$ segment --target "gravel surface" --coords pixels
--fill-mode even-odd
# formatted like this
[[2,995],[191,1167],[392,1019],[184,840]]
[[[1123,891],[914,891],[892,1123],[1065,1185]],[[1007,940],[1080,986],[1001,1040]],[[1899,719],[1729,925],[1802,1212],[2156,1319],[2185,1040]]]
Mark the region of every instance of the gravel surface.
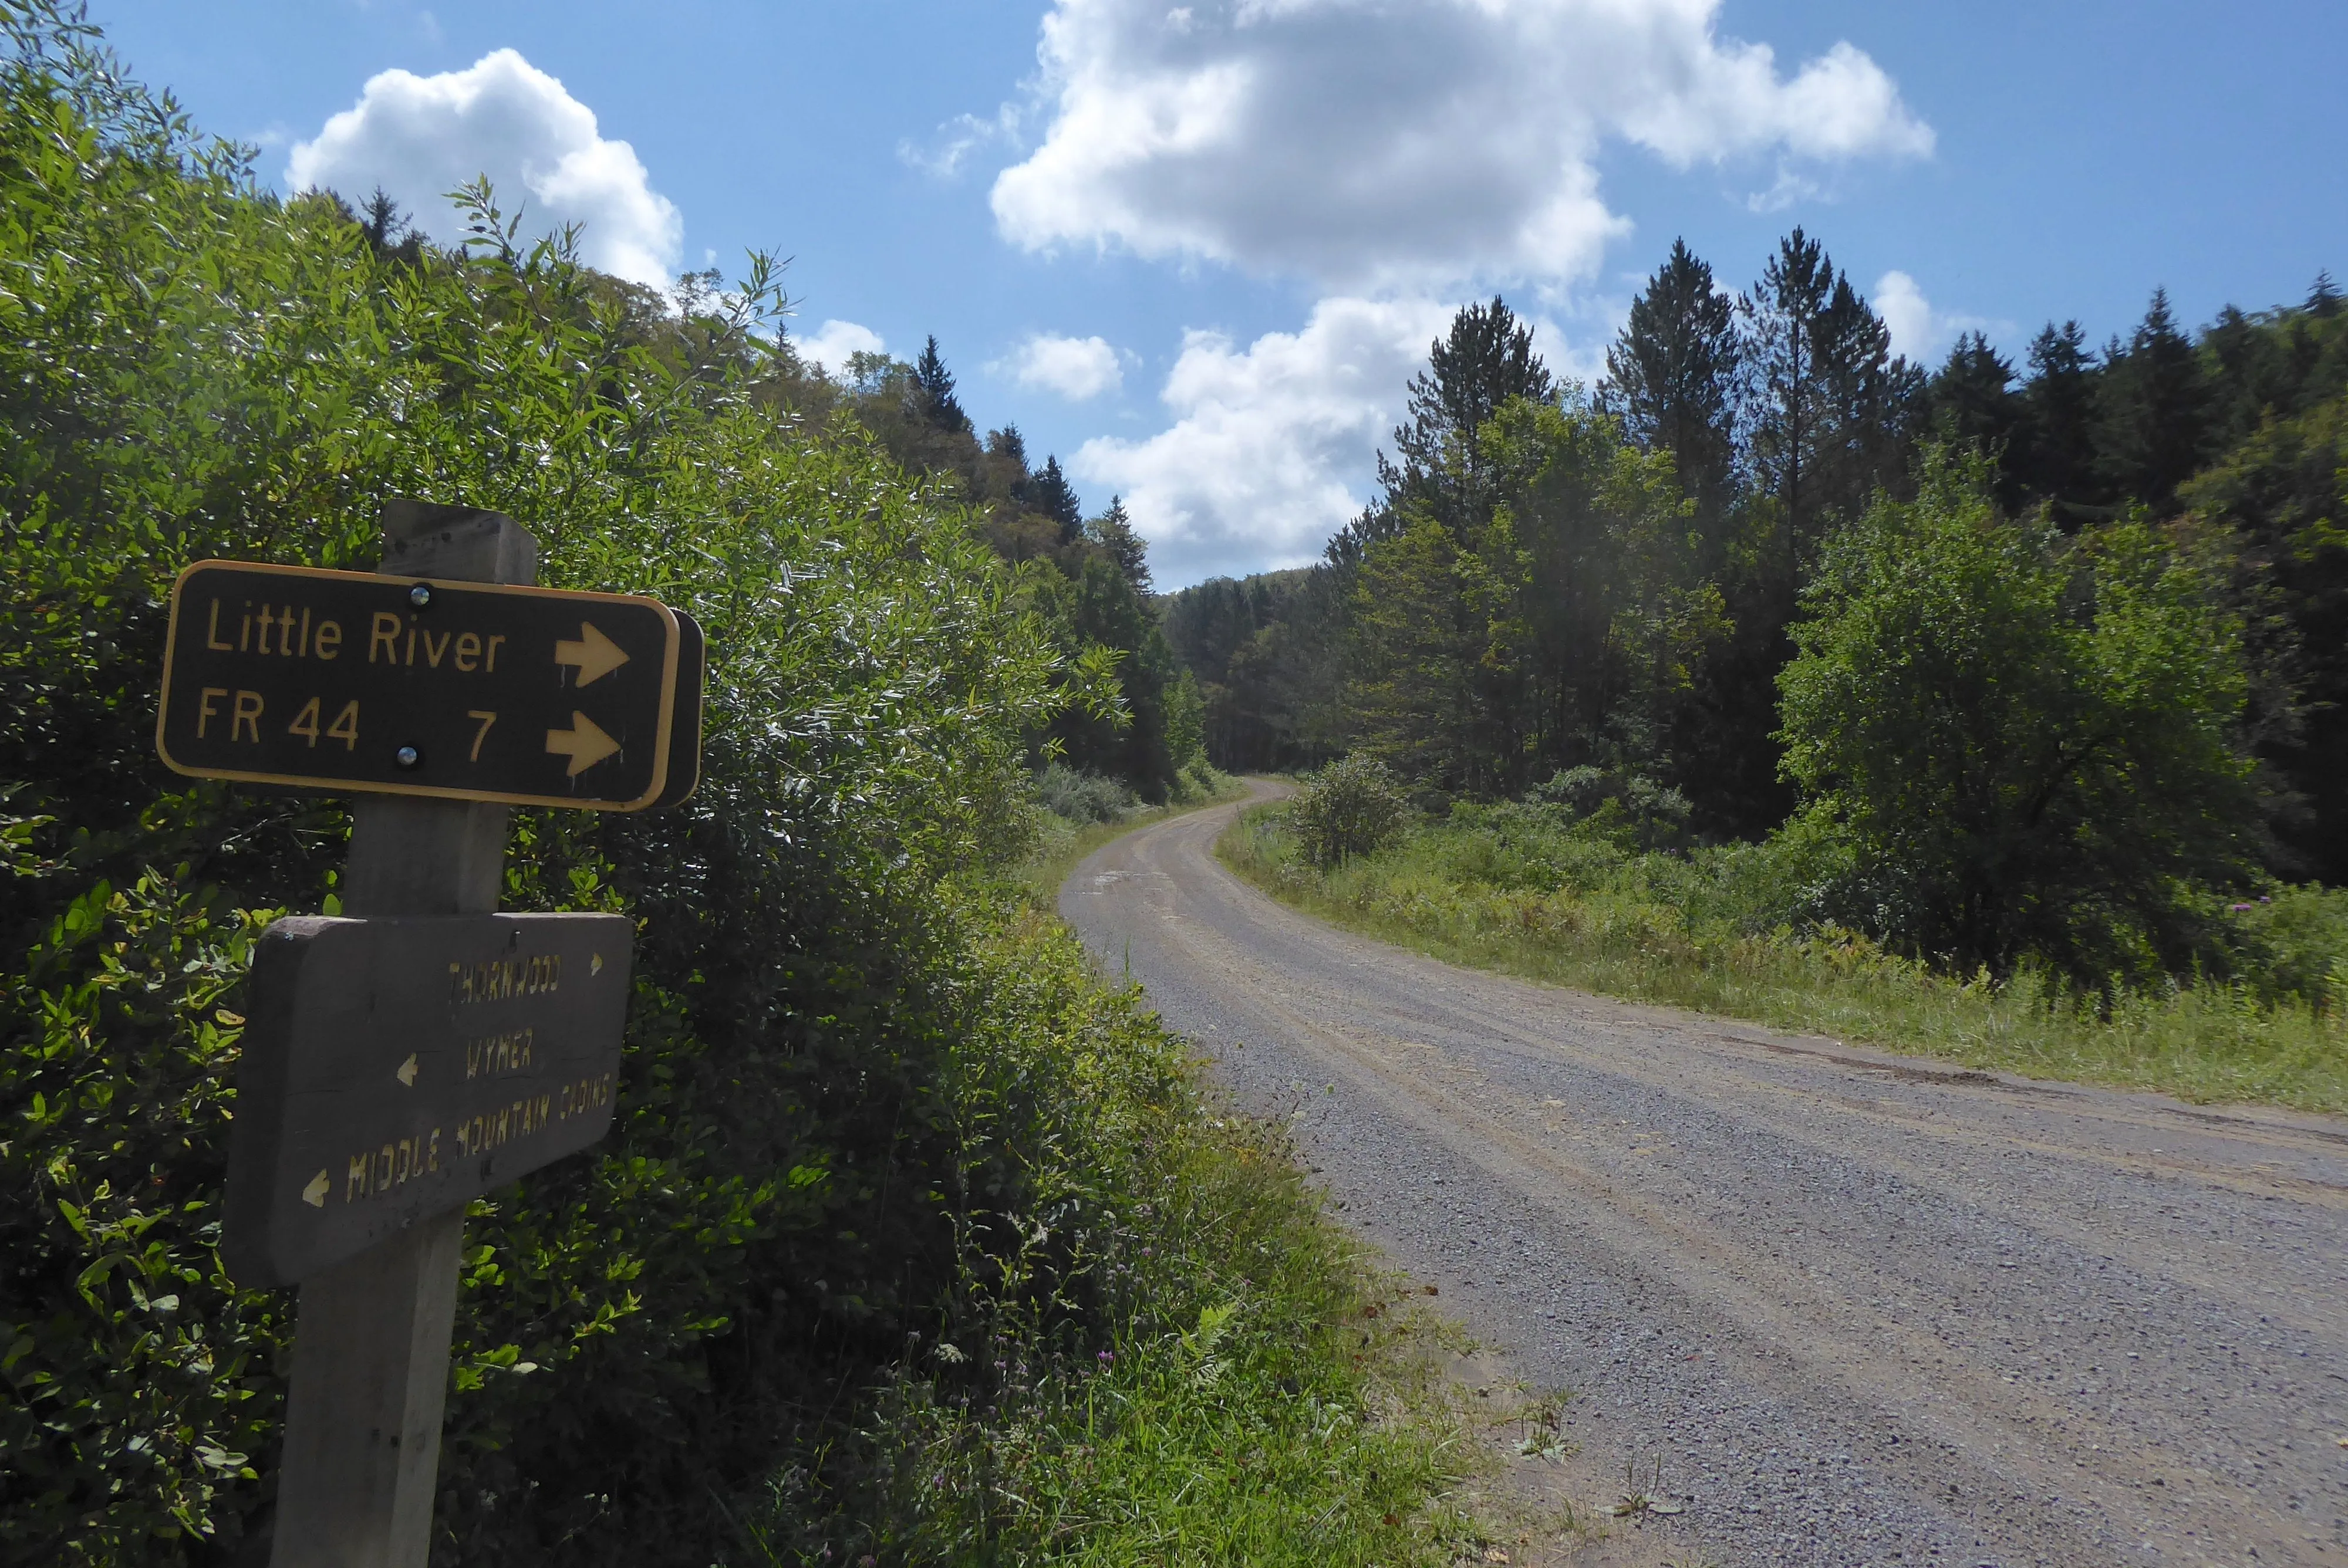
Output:
[[1108,970],[1140,981],[1168,1022],[1202,1042],[1220,1080],[1249,1112],[1292,1118],[1301,1148],[1345,1219],[1425,1280],[1529,1383],[1574,1389],[1570,1431],[1593,1458],[1663,1460],[1663,1483],[1713,1554],[1737,1564],[2348,1563],[2348,1122],[2013,1079],[1461,969],[1326,927],[1239,883],[1210,854],[1237,807],[1220,807],[1143,828],[1086,860],[1064,887],[1060,906]]

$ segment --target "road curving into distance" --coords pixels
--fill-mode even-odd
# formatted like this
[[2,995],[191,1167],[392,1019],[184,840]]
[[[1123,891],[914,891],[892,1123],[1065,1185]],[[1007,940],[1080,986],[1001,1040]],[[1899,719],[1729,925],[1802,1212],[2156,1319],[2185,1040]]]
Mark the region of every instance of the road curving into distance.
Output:
[[1094,854],[1065,884],[1060,907],[1108,970],[1139,980],[1167,1021],[1201,1042],[1219,1079],[1249,1112],[1286,1117],[1343,1216],[1444,1297],[1529,1383],[1575,1389],[1569,1430],[1588,1454],[1614,1467],[1663,1456],[1663,1481],[1707,1549],[1738,1564],[2348,1564],[2348,1122],[2013,1079],[1463,969],[1329,927],[1239,882],[1211,854],[1236,805],[1151,825]]

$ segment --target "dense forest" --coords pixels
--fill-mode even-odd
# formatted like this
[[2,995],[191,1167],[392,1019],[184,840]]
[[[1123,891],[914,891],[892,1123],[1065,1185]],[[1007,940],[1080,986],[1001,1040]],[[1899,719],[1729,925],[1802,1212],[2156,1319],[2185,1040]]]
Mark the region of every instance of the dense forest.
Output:
[[1529,330],[1499,298],[1462,310],[1408,389],[1407,416],[1380,462],[1378,496],[1308,569],[1199,584],[1163,601],[1168,637],[1200,684],[1208,751],[1224,767],[1306,766],[1350,750],[1387,764],[1426,804],[1534,798],[1656,802],[1698,841],[1792,835],[1833,851],[1811,907],[1926,956],[2003,967],[2033,953],[2084,975],[2216,961],[2187,907],[2273,878],[2348,880],[2348,536],[2340,531],[2348,391],[2348,313],[2327,276],[2298,304],[2184,330],[2158,290],[2136,328],[2096,349],[2075,321],[2046,326],[2018,367],[1974,332],[1930,372],[1893,354],[1887,328],[1813,236],[1795,230],[1741,293],[1679,243],[1636,297],[1594,389],[1557,380],[1533,351]]

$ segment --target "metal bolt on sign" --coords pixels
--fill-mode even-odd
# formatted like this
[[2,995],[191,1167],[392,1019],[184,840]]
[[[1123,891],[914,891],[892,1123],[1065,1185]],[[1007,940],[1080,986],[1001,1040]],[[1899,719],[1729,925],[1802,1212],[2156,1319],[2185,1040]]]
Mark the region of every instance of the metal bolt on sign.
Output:
[[158,753],[181,774],[355,794],[340,917],[287,917],[263,934],[252,970],[223,1222],[223,1259],[241,1284],[301,1287],[272,1551],[274,1568],[421,1568],[427,1561],[466,1203],[602,1137],[612,1121],[631,969],[633,925],[624,916],[496,914],[511,804],[630,811],[676,804],[698,781],[704,641],[691,617],[647,598],[536,589],[536,540],[507,517],[469,508],[394,500],[383,511],[384,563],[374,575],[218,560],[195,563],[175,582],[157,728]]

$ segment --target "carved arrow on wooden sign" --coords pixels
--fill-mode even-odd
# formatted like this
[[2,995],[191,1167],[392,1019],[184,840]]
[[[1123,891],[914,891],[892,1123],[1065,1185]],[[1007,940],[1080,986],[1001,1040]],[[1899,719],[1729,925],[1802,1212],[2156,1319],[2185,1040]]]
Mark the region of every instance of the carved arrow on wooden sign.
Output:
[[631,655],[602,632],[592,622],[582,621],[579,641],[561,640],[556,642],[555,661],[558,665],[576,667],[575,687],[585,687],[629,661]]
[[573,710],[572,728],[566,731],[548,730],[546,736],[546,750],[549,754],[567,755],[571,758],[565,775],[574,778],[585,770],[620,752],[620,744],[598,726],[583,712]]
[[255,945],[223,1217],[223,1255],[234,1279],[256,1286],[293,1283],[602,1138],[611,1122],[630,983],[631,920],[605,914],[548,914],[355,919],[297,917],[276,921]]

